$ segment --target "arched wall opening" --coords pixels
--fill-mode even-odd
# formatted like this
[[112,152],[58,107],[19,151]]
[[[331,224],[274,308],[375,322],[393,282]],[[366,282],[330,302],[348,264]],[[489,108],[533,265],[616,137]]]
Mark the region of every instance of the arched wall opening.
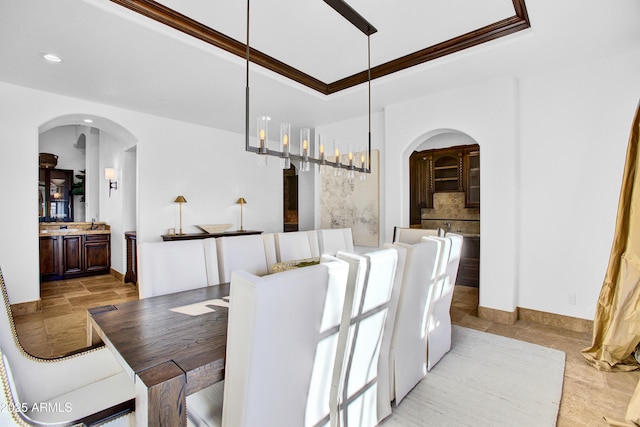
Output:
[[[117,277],[126,275],[126,245],[124,233],[137,230],[137,165],[136,150],[137,138],[123,126],[107,118],[88,114],[71,114],[53,118],[38,127],[39,143],[39,152],[46,150],[55,154],[56,150],[66,153],[69,158],[60,158],[58,167],[73,170],[77,187],[79,180],[78,176],[84,175],[84,187],[82,193],[73,196],[74,213],[73,222],[106,222],[111,228],[111,272]],[[115,169],[117,189],[110,189],[109,181],[105,177],[105,168]]]
[[480,257],[480,150],[478,142],[466,133],[453,129],[442,129],[431,132],[421,143],[418,139],[406,150],[406,159],[402,166],[407,168],[404,174],[409,174],[409,193],[408,206],[410,227],[426,229],[442,229],[446,232],[458,233],[464,237],[462,256],[455,284],[470,287],[479,287],[480,283],[479,273]]

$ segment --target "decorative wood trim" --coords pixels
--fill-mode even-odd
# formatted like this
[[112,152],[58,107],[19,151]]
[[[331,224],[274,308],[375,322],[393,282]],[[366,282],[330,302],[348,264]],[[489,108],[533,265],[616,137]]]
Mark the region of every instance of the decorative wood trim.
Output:
[[[529,28],[530,24],[524,0],[513,0],[516,15],[459,36],[371,68],[371,80],[375,79],[460,51]],[[334,93],[368,81],[366,70],[340,80],[328,84],[328,94]]]
[[[513,0],[515,15],[462,35],[371,68],[371,80],[375,79],[496,39],[529,28],[530,24],[524,0]],[[110,0],[115,3],[138,13],[242,58],[246,59],[246,45],[153,0]],[[250,60],[254,63],[326,95],[332,94],[368,81],[367,70],[352,75],[328,84],[255,49],[250,49]]]

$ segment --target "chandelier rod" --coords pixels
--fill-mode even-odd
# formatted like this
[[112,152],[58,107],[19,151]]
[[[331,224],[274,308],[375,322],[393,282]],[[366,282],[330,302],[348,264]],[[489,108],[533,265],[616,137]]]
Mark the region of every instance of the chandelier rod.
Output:
[[[367,47],[368,65],[367,69],[368,99],[368,163],[359,167],[349,166],[338,161],[332,162],[325,159],[318,159],[314,157],[305,157],[291,153],[287,154],[291,160],[303,160],[316,164],[354,170],[360,172],[371,173],[371,65],[370,42],[370,35],[375,33],[378,30],[374,27],[346,3],[342,0],[324,0],[325,2],[354,26],[362,31],[367,37]],[[250,53],[250,0],[247,0],[246,37],[246,77],[245,100],[245,151],[266,155],[282,157],[282,152],[265,147],[264,152],[250,145],[250,96],[249,75]]]

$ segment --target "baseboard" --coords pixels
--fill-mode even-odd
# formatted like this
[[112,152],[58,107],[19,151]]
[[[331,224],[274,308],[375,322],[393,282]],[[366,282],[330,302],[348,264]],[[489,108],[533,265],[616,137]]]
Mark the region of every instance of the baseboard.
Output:
[[110,275],[111,275],[117,279],[119,281],[124,283],[125,281],[125,275],[112,268],[110,270]]
[[478,317],[484,319],[489,320],[496,323],[512,325],[515,324],[518,319],[518,311],[517,307],[513,312],[504,311],[486,307],[478,306]]
[[30,301],[21,303],[13,304],[11,306],[11,310],[14,316],[18,316],[22,315],[33,314],[41,310],[41,300],[34,301]]
[[517,320],[522,320],[547,326],[555,327],[577,332],[593,333],[593,321],[556,314],[518,307],[512,312],[499,310],[486,307],[478,306],[478,317],[498,323],[503,324],[515,324]]
[[593,321],[585,319],[578,318],[523,308],[518,308],[518,319],[549,326],[556,327],[577,332],[586,332],[592,334],[593,332]]

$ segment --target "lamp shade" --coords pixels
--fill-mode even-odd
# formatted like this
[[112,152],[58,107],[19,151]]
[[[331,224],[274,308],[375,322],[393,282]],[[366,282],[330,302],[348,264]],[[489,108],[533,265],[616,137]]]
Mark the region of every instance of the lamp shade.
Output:
[[247,202],[244,198],[240,197],[237,201],[236,204],[247,204]]
[[174,201],[176,203],[185,203],[187,202],[184,196],[180,195],[179,196],[178,195]]
[[106,181],[107,180],[115,180],[116,174],[115,169],[113,168],[105,168],[104,172]]

